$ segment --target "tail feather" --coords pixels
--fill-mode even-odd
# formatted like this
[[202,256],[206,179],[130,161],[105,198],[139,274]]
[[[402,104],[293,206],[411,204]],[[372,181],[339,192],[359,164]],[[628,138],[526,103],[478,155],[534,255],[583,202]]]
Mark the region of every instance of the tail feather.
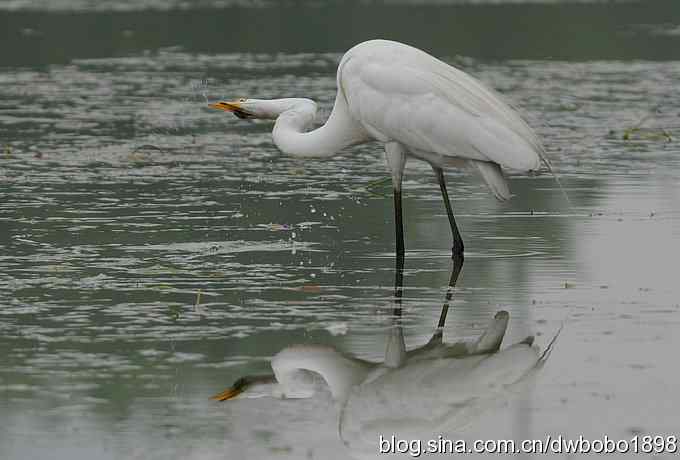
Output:
[[500,201],[505,201],[511,198],[512,194],[510,192],[509,185],[501,168],[497,163],[481,161],[470,160],[474,165],[489,188],[496,198]]

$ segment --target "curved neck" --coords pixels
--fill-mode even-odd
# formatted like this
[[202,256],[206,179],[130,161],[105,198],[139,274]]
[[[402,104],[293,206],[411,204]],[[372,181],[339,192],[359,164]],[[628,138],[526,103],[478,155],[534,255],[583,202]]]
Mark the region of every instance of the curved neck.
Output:
[[310,100],[302,100],[281,114],[277,119],[272,133],[274,142],[282,152],[299,157],[329,157],[347,146],[367,141],[370,138],[364,128],[351,117],[344,96],[339,92],[336,99],[333,111],[324,125],[312,131],[307,131],[313,122],[316,114],[316,104]]
[[346,400],[352,387],[362,382],[366,377],[372,366],[368,363],[360,360],[348,358],[332,348],[323,346],[295,346],[284,349],[272,358],[271,366],[285,396],[290,397],[296,397],[301,386],[304,387],[304,382],[308,380],[308,373],[312,372],[321,376],[329,387],[334,399],[341,402]]

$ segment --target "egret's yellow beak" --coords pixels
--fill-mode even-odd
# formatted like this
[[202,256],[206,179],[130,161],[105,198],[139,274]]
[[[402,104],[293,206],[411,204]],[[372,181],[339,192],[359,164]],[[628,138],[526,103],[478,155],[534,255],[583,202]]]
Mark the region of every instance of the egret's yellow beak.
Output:
[[215,109],[221,110],[229,112],[235,112],[241,110],[240,105],[238,102],[216,102],[218,103],[209,104],[209,107]]
[[230,102],[220,102],[209,104],[209,108],[217,109],[232,113],[239,118],[244,119],[248,119],[257,118],[256,116],[250,113],[244,109],[241,103],[237,101],[232,101]]

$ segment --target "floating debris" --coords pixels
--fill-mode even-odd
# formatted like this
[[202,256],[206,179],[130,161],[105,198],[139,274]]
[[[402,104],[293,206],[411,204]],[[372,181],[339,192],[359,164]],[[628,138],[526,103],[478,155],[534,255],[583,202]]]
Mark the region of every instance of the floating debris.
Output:
[[[666,142],[671,142],[673,139],[669,131],[664,128],[644,128],[642,125],[652,118],[654,114],[658,112],[658,108],[655,108],[643,117],[633,126],[624,130],[622,137],[622,139],[626,141],[633,140],[648,140],[655,141],[662,140]],[[609,134],[613,134],[616,132],[612,130]]]
[[391,192],[391,177],[386,177],[380,179],[369,182],[366,187],[366,190],[371,194],[379,196],[385,196]]

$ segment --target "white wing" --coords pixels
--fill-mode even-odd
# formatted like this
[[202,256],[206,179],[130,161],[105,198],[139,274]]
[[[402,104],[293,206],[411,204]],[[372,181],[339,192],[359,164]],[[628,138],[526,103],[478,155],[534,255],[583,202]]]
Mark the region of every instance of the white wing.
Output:
[[416,156],[421,155],[428,161],[444,165],[455,158],[496,163],[504,167],[525,171],[538,169],[543,148],[532,130],[513,109],[503,101],[502,97],[469,75],[415,48],[400,43],[383,40],[372,40],[358,45],[347,52],[341,61],[338,72],[338,84],[347,101],[351,115],[363,125],[366,130],[379,140],[400,142]]

